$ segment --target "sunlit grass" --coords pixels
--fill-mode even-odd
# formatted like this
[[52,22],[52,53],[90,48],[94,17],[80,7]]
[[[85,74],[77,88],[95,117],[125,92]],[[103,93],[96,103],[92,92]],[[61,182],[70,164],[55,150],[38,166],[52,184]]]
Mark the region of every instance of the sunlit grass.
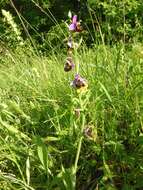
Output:
[[[60,53],[56,55],[46,56],[37,56],[33,52],[27,51],[8,52],[1,58],[0,73],[0,150],[0,189],[8,190],[15,189],[55,190],[74,189],[107,189],[138,189],[143,187],[142,181],[143,173],[143,163],[142,158],[143,150],[142,146],[143,142],[143,88],[142,84],[143,66],[143,62],[142,57],[138,56],[137,49],[126,50],[123,44],[113,47],[99,46],[92,49],[82,48],[75,58],[80,62],[80,74],[88,80],[88,91],[80,103],[77,100],[79,95],[71,88],[70,83],[74,79],[75,72],[65,73],[63,68],[65,63],[66,55]],[[81,112],[81,118],[75,115],[75,109],[82,105],[86,105]],[[79,159],[77,161],[79,142],[82,137],[82,143],[80,149]],[[91,134],[86,134],[88,129],[92,129]],[[75,165],[76,167],[76,178],[75,175]],[[81,127],[85,130],[81,132]]]

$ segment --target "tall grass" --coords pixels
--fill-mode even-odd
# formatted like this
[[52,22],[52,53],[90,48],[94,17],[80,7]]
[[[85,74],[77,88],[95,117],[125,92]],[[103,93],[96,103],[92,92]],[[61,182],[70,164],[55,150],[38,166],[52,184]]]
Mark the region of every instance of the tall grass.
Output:
[[[72,190],[76,189],[87,190],[121,190],[138,190],[143,189],[143,163],[142,159],[143,147],[143,88],[142,83],[143,47],[139,45],[128,47],[123,43],[110,47],[105,45],[103,32],[98,22],[99,30],[103,45],[96,45],[91,49],[84,47],[77,51],[74,58],[79,64],[80,74],[88,80],[88,91],[79,93],[70,86],[75,72],[74,70],[70,73],[65,73],[63,68],[67,57],[63,51],[53,51],[46,56],[41,55],[28,32],[28,36],[33,46],[24,48],[24,45],[14,51],[6,50],[2,55],[0,59],[0,148],[0,190]],[[24,28],[24,19],[13,5]],[[62,32],[61,26],[57,25]]]
[[[126,50],[124,43],[111,48],[103,45],[95,47],[91,49],[82,48],[77,54],[76,60],[80,60],[80,67],[81,75],[84,75],[88,81],[88,92],[80,96],[70,87],[70,83],[73,79],[73,73],[65,73],[63,67],[66,56],[62,54],[53,55],[46,57],[36,55],[31,51],[24,52],[19,50],[15,52],[8,52],[1,57],[0,72],[0,152],[0,189],[9,190],[15,189],[36,190],[60,190],[81,189],[86,190],[101,189],[142,189],[143,165],[142,157],[143,151],[143,105],[142,66],[143,62],[140,48],[132,48]],[[79,116],[75,111],[80,107]]]

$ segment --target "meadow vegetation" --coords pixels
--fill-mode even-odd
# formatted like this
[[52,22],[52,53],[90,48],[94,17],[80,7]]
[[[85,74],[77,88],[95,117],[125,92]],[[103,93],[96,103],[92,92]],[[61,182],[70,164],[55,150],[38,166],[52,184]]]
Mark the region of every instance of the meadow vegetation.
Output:
[[[75,50],[73,56],[74,62],[78,64],[69,72],[64,72],[64,65],[67,58],[67,41],[69,33],[67,23],[70,24],[67,13],[67,20],[59,22],[52,13],[51,18],[58,22],[54,26],[49,26],[48,35],[43,37],[41,33],[33,28],[35,32],[34,34],[30,33],[25,24],[21,13],[16,9],[21,23],[20,27],[14,20],[14,17],[4,9],[2,9],[2,14],[5,20],[0,22],[5,22],[4,26],[0,25],[0,28],[6,27],[6,29],[0,37],[1,41],[0,68],[0,190],[111,190],[143,190],[143,184],[143,109],[143,62],[142,27],[142,20],[139,16],[141,9],[141,1],[132,1],[125,0],[124,2],[128,9],[120,23],[121,27],[120,36],[116,26],[117,22],[113,23],[113,14],[118,19],[122,12],[117,12],[116,7],[117,1],[109,2],[89,1],[90,9],[87,5],[87,10],[89,10],[87,21],[83,23],[83,31],[74,37],[77,42],[81,41],[79,48]],[[71,83],[74,79],[77,69],[81,76],[86,79],[88,86],[86,90],[81,90],[72,87]],[[101,15],[95,15],[95,10],[101,10],[102,5],[102,26],[100,22]],[[106,23],[113,24],[114,31],[106,29]],[[46,1],[41,1],[41,12],[47,5]],[[2,8],[9,6],[7,1],[1,1]],[[104,19],[105,9],[108,10],[107,15],[109,19]],[[112,4],[112,13],[110,16],[109,11]],[[137,17],[131,17],[135,11]],[[132,25],[136,18],[136,27]],[[131,24],[125,29],[125,23]],[[27,36],[22,33],[26,30]],[[39,28],[43,26],[40,21]],[[39,38],[42,42],[38,43]]]

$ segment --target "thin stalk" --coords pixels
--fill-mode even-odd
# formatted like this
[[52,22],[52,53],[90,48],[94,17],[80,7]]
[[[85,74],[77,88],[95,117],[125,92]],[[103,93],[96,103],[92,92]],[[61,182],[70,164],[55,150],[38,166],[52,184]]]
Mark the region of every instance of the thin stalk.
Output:
[[[78,59],[78,55],[77,48],[74,49],[75,62],[75,66],[76,74],[79,74],[79,70],[80,64]],[[73,42],[74,44],[74,41]]]
[[78,75],[79,71],[79,61],[77,61],[76,66],[76,72]]
[[20,20],[23,27],[25,31],[31,42],[31,43],[33,46],[38,56],[40,56],[38,52],[37,48],[32,38],[29,33],[29,32],[26,27],[22,19],[20,14],[15,6],[13,2],[13,0],[10,0],[10,2],[16,13],[19,19]]
[[78,144],[76,156],[75,161],[74,167],[75,173],[77,172],[77,168],[78,162],[80,155],[82,143],[83,137],[82,133],[83,135],[83,131],[85,122],[85,116],[86,115],[82,114],[82,123],[81,127],[80,138]]
[[82,142],[83,137],[81,136],[79,140],[77,151],[77,152],[75,160],[74,169],[76,174],[77,168],[77,166],[80,154],[81,150]]

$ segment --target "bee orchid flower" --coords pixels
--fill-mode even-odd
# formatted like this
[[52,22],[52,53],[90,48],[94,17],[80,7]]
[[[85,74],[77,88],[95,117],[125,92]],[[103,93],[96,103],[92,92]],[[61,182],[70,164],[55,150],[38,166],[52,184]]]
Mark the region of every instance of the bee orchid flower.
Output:
[[75,89],[80,90],[86,90],[88,86],[86,79],[82,78],[79,74],[76,74],[74,79],[71,84],[71,87],[72,85]]
[[72,22],[69,26],[69,31],[72,32],[81,32],[82,30],[80,23],[80,22],[77,21],[77,15],[74,15],[72,19]]
[[75,65],[73,61],[72,57],[67,57],[66,62],[64,68],[65,73],[66,72],[71,71],[74,67]]

